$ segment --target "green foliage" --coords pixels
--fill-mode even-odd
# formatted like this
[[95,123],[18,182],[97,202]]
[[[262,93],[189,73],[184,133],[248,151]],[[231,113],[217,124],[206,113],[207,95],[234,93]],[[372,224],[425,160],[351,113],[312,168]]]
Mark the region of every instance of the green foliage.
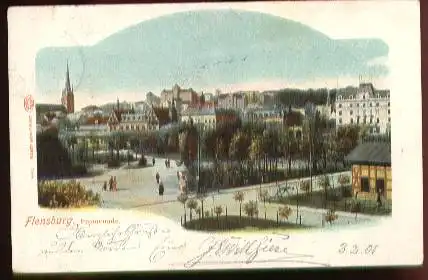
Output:
[[196,199],[192,198],[188,200],[187,203],[187,208],[192,209],[190,210],[194,210],[198,207],[198,203]]
[[65,183],[52,181],[42,181],[38,183],[38,201],[40,206],[45,207],[57,208],[58,207],[79,207],[97,205],[100,203],[100,198],[99,194],[94,194],[91,190],[87,190],[79,183],[73,180]]
[[234,194],[234,200],[240,203],[242,203],[244,199],[244,197],[245,197],[243,192],[241,191],[236,191]]
[[177,198],[178,201],[184,205],[185,205],[187,200],[188,200],[188,198],[187,194],[183,193],[181,193]]
[[146,167],[147,165],[147,159],[143,154],[142,157],[139,159],[138,166],[142,167]]
[[286,219],[287,221],[289,217],[292,213],[292,208],[286,205],[284,206],[279,207],[278,212],[279,217],[281,217],[281,219]]
[[334,209],[329,209],[327,212],[326,216],[325,214],[325,221],[331,224],[336,220],[338,219],[338,215],[335,213]]
[[252,200],[244,204],[244,211],[248,217],[253,217],[257,215],[258,215],[258,207],[257,202],[256,202]]
[[300,190],[307,193],[310,191],[310,180],[302,180],[300,183]]
[[223,207],[219,205],[220,206],[215,206],[214,211],[214,212],[217,216],[217,217],[221,215],[223,212]]
[[109,159],[107,163],[107,166],[110,168],[116,168],[120,167],[121,163],[122,162],[118,159],[116,158],[112,158],[114,159]]

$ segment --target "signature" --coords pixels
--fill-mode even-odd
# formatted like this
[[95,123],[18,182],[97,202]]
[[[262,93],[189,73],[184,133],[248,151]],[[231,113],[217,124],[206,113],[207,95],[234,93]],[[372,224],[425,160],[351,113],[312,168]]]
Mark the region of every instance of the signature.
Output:
[[309,260],[314,257],[313,255],[294,253],[289,251],[285,245],[290,238],[290,235],[273,235],[271,236],[265,236],[261,238],[253,239],[248,239],[240,237],[220,237],[210,236],[203,241],[200,246],[200,253],[184,263],[185,268],[190,268],[200,264],[224,264],[243,263],[248,264],[255,263],[278,262],[299,263],[314,264],[324,266],[329,266],[327,264]]
[[71,226],[67,226],[56,233],[54,239],[51,243],[49,249],[43,249],[41,253],[45,255],[64,253],[83,253],[84,248],[88,249],[88,247],[97,251],[104,252],[108,252],[130,250],[141,248],[141,241],[144,240],[152,239],[156,236],[168,236],[170,231],[169,229],[161,228],[155,223],[143,223],[139,224],[130,224],[124,227],[119,225],[117,226],[99,229],[79,224],[75,224]]

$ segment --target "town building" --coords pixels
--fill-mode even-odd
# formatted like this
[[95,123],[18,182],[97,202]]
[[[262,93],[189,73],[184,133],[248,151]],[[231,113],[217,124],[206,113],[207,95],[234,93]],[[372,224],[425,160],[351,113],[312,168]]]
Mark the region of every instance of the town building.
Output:
[[345,159],[352,165],[352,190],[354,195],[358,198],[377,201],[379,193],[383,199],[391,200],[392,196],[391,150],[391,145],[389,141],[366,141],[361,143],[353,150],[348,155]]
[[223,109],[231,109],[242,110],[246,108],[248,104],[246,96],[242,93],[232,93],[230,94],[219,94],[217,98],[217,107]]
[[160,101],[162,106],[168,106],[172,101],[174,98],[177,108],[177,109],[181,111],[181,106],[184,105],[188,105],[186,106],[197,104],[199,101],[199,97],[198,93],[191,88],[187,89],[183,89],[179,87],[176,83],[171,90],[165,90],[167,89],[162,90],[161,94],[160,95]]
[[211,130],[216,129],[218,125],[228,123],[232,123],[238,120],[239,117],[237,113],[233,110],[215,108],[211,106],[207,106],[203,107],[190,107],[185,110],[182,114],[181,118],[181,122],[185,123],[189,123],[193,122],[194,125],[198,127],[199,125],[204,130]]
[[59,120],[65,118],[67,115],[67,110],[63,105],[57,104],[37,104],[35,105],[36,111],[36,131],[38,132],[42,132],[43,130],[52,126]]
[[370,134],[389,134],[391,127],[390,100],[390,90],[378,90],[374,88],[372,83],[362,83],[361,81],[358,88],[349,87],[339,90],[336,95],[335,110],[336,127],[347,125],[353,125],[366,126]]
[[170,107],[156,107],[152,106],[144,109],[145,110],[136,110],[133,108],[125,110],[120,108],[118,100],[117,103],[117,107],[110,115],[107,122],[110,131],[114,131],[135,132],[140,133],[158,130],[161,126],[178,121],[178,114],[175,105],[174,98]]
[[66,77],[65,82],[65,86],[62,91],[61,99],[61,103],[66,109],[68,114],[69,113],[74,113],[74,105],[75,107],[74,98],[74,91],[73,87],[70,82],[70,76],[68,63],[67,61]]

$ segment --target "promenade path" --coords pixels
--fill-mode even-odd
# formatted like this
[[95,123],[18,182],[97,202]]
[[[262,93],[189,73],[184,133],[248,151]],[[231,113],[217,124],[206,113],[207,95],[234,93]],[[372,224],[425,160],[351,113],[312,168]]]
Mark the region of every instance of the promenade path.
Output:
[[[152,157],[147,157],[150,166],[139,169],[134,161],[130,168],[126,165],[118,169],[105,170],[104,174],[89,178],[79,179],[86,187],[100,193],[103,201],[102,208],[114,208],[129,209],[162,215],[179,223],[184,213],[183,205],[176,200],[179,194],[177,172],[181,168],[176,166],[175,160],[171,160],[171,168],[166,168],[165,163],[165,158],[156,158],[155,166],[151,166]],[[204,210],[212,211],[215,206],[222,206],[225,212],[227,207],[228,215],[239,215],[239,205],[232,196],[238,189],[244,193],[244,203],[250,200],[258,200],[257,194],[260,189],[265,189],[272,195],[276,194],[279,186],[283,187],[288,186],[288,191],[284,195],[296,193],[298,182],[308,178],[269,183],[210,192],[204,202]],[[290,206],[292,209],[292,213],[288,220],[299,223],[301,215],[301,223],[308,226],[319,227],[323,226],[323,220],[326,210],[303,207]],[[337,212],[338,218],[332,226],[344,225],[367,224],[379,221],[380,217],[358,214],[357,218],[353,213],[343,212]],[[266,218],[276,220],[277,211],[281,205],[274,203],[265,203],[259,202],[259,217],[264,217],[266,212]],[[118,184],[118,192],[101,192],[103,182],[109,180],[110,176],[116,176]],[[164,196],[159,196],[155,176],[158,171],[165,187]],[[342,172],[329,175],[333,186],[338,186],[337,179],[341,173],[351,176],[350,172]],[[314,192],[321,188],[318,182],[319,175],[312,178]],[[187,209],[187,218],[189,215],[189,209]],[[199,200],[197,205],[201,206]],[[245,215],[244,210],[241,215]]]

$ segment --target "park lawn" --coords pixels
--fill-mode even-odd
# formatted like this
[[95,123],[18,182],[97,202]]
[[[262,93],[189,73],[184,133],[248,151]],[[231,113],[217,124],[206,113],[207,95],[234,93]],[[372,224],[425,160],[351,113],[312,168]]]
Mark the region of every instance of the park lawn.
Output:
[[[327,196],[327,201],[326,198],[325,192],[321,191],[311,193],[295,195],[284,197],[277,200],[271,201],[277,203],[291,205],[298,205],[304,207],[316,208],[323,209],[332,209],[336,211],[352,212],[352,204],[355,198],[351,197],[343,197],[339,195],[334,198]],[[357,213],[372,215],[390,215],[392,211],[392,201],[383,202],[382,207],[378,209],[376,202],[372,200],[358,199],[361,205],[361,210]]]

